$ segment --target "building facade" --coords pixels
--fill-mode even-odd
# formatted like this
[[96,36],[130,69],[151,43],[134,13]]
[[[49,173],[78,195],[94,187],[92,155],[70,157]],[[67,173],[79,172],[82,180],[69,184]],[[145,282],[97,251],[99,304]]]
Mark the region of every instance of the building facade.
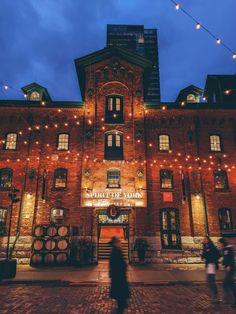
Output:
[[[137,238],[145,238],[149,244],[147,259],[153,262],[198,262],[202,238],[206,233],[215,239],[222,235],[228,236],[230,242],[234,240],[236,221],[236,162],[235,158],[236,142],[236,127],[235,112],[236,108],[232,99],[235,95],[235,89],[224,87],[223,95],[230,95],[230,103],[225,97],[224,102],[200,102],[202,90],[191,86],[181,92],[176,103],[145,102],[144,98],[147,88],[145,81],[152,72],[152,61],[136,53],[116,47],[109,47],[75,60],[79,83],[83,100],[79,102],[53,101],[46,88],[34,83],[22,88],[26,100],[1,100],[0,159],[0,231],[1,257],[5,256],[11,204],[9,197],[12,187],[19,189],[20,202],[13,204],[12,213],[11,244],[13,248],[13,254],[21,263],[29,263],[35,227],[42,224],[70,225],[71,238],[91,237],[96,244],[95,258],[99,261],[99,246],[111,236],[117,234],[127,243],[128,257],[131,262],[137,259],[134,244]],[[205,95],[215,93],[209,76]],[[231,75],[231,81],[235,81],[235,76]]]

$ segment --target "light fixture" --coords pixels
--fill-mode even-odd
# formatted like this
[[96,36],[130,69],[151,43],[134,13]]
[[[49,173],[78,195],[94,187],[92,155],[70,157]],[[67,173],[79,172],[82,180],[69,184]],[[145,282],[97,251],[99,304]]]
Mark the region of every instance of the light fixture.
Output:
[[178,3],[177,2],[175,6],[176,10],[179,10],[180,8],[180,4]]
[[201,29],[201,24],[199,23],[196,24],[196,29],[199,29],[197,30]]
[[221,39],[219,38],[217,38],[216,41],[217,44],[221,44]]

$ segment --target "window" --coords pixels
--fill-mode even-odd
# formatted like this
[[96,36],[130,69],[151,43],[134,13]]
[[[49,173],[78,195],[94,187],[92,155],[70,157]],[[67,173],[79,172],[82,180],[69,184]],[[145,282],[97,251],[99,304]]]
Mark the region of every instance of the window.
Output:
[[220,190],[227,191],[229,188],[228,184],[228,180],[226,171],[222,170],[218,171],[217,169],[215,172],[214,170],[214,180],[215,190]]
[[187,103],[195,103],[196,102],[196,98],[195,95],[191,94],[188,94],[187,97]]
[[220,151],[222,150],[221,143],[221,139],[219,135],[211,135],[210,138],[210,150],[212,151],[216,151],[214,152]]
[[11,188],[12,184],[12,170],[9,168],[4,168],[0,169],[0,188],[3,189]]
[[59,168],[55,170],[54,175],[54,188],[57,189],[65,189],[67,186],[67,170],[63,168]]
[[65,133],[60,133],[62,134],[58,134],[57,147],[58,150],[68,150],[69,148],[69,134]]
[[226,208],[223,208],[219,209],[219,218],[220,230],[223,231],[231,230],[233,229],[232,216],[231,209]]
[[173,208],[167,208],[161,210],[161,236],[162,248],[167,249],[180,249],[181,247],[181,239],[180,234],[179,219],[178,210]]
[[0,235],[5,235],[6,233],[6,227],[7,213],[7,209],[4,208],[0,208]]
[[106,97],[106,122],[109,123],[122,123],[123,121],[123,97],[121,96],[112,95]]
[[105,134],[105,159],[110,160],[122,160],[123,158],[123,134],[119,132],[111,132]]
[[64,222],[65,214],[65,209],[61,208],[52,208],[51,211],[51,222],[59,224],[62,224]]
[[30,96],[30,100],[37,101],[41,100],[40,99],[40,94],[37,92],[35,91],[31,93]]
[[169,135],[167,135],[161,134],[163,135],[159,135],[159,151],[169,151],[170,149],[170,140]]
[[165,169],[161,170],[160,171],[160,185],[161,189],[173,189],[174,186],[173,181],[173,172],[169,170],[163,170]]
[[15,150],[17,145],[17,133],[8,133],[6,136],[5,145],[5,149],[8,150]]
[[120,171],[115,169],[110,169],[112,170],[108,170],[107,175],[107,188],[120,188]]

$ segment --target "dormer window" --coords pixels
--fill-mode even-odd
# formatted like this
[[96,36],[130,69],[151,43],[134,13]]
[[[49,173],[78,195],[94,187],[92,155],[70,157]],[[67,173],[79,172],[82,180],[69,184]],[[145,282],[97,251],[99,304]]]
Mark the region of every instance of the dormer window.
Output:
[[123,96],[111,95],[106,97],[106,122],[109,123],[122,123],[123,121]]
[[195,95],[191,94],[188,94],[187,97],[187,103],[195,103],[196,102],[196,98]]
[[30,96],[30,100],[37,101],[41,100],[40,99],[40,94],[36,91],[35,91],[31,93]]

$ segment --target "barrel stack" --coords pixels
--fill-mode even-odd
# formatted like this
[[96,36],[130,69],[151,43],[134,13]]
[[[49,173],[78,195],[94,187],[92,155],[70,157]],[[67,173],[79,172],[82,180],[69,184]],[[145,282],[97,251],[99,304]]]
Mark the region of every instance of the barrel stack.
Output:
[[32,266],[59,266],[66,265],[69,260],[69,243],[70,227],[69,225],[41,224],[34,227],[33,233],[34,239],[32,244],[31,263]]

